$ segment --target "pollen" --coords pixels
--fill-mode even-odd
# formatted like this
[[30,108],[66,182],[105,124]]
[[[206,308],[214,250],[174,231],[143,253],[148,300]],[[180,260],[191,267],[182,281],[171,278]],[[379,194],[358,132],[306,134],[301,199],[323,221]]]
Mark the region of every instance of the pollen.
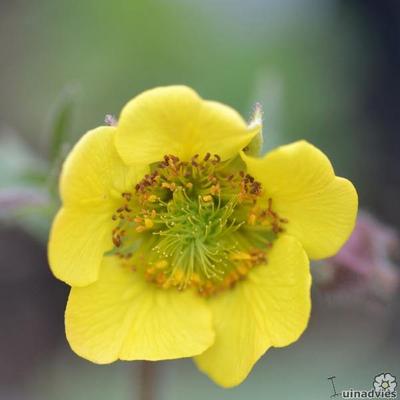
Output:
[[112,233],[113,248],[108,254],[117,256],[135,266],[135,273],[143,273],[146,280],[162,289],[195,290],[199,295],[207,297],[232,288],[245,278],[253,268],[263,267],[267,264],[268,252],[277,236],[283,231],[287,220],[274,212],[272,199],[265,197],[261,183],[245,172],[244,166],[239,162],[221,161],[221,157],[208,153],[203,157],[197,154],[188,161],[182,161],[174,155],[166,155],[161,162],[153,165],[151,171],[128,192],[122,193],[122,202],[113,214],[112,219],[117,224]]
[[248,218],[248,224],[251,225],[255,225],[257,218],[255,214],[253,213],[251,213]]
[[160,260],[155,263],[155,267],[158,269],[163,269],[167,267],[168,266],[168,262],[165,260]]
[[149,218],[145,218],[144,223],[145,223],[145,227],[148,229],[152,228],[154,225],[153,221]]
[[204,195],[202,198],[204,202],[209,202],[213,200],[213,197],[210,195]]

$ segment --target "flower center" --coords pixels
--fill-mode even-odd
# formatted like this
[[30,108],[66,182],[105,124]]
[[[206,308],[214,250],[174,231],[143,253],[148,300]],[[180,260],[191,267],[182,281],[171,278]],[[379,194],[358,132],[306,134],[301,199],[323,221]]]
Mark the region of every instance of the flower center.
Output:
[[175,287],[180,290],[194,286],[200,294],[207,296],[231,287],[246,276],[251,269],[267,262],[267,253],[286,220],[280,217],[272,210],[272,200],[264,198],[261,184],[243,171],[241,160],[235,159],[222,162],[219,156],[207,154],[201,159],[197,154],[188,162],[179,160],[176,156],[166,155],[161,163],[152,167],[152,172],[144,177],[135,187],[133,191],[122,194],[124,202],[112,217],[117,225],[113,231],[114,249],[108,253],[116,255],[125,260],[139,272],[143,272],[147,280],[163,288]]

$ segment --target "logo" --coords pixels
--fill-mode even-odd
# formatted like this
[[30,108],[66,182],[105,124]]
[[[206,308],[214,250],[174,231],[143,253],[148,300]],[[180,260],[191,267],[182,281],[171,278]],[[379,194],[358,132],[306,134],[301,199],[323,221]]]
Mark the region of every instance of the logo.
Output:
[[397,393],[396,389],[397,385],[396,377],[389,373],[385,372],[386,373],[381,373],[375,376],[372,385],[372,389],[353,389],[353,388],[342,390],[338,392],[335,382],[336,376],[332,376],[326,379],[330,381],[332,392],[330,397],[331,399],[340,397],[344,399],[397,399]]
[[389,373],[381,373],[374,378],[373,386],[374,386],[376,392],[394,393],[396,389],[397,385],[396,379],[394,376]]

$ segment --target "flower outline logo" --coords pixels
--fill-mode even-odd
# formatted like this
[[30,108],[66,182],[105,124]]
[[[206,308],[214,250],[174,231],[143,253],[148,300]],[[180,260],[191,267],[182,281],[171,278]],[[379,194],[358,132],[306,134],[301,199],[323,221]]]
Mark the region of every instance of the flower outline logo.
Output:
[[389,373],[382,373],[377,375],[376,375],[374,379],[373,384],[374,387],[377,392],[387,392],[392,393],[396,390],[397,384],[396,377],[392,375]]

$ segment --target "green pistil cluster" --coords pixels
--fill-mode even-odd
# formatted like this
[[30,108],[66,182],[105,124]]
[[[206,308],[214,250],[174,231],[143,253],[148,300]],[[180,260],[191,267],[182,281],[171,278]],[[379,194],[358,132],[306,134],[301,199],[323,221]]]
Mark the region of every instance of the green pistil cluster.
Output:
[[251,268],[266,263],[266,252],[286,221],[278,216],[272,209],[272,201],[263,199],[266,207],[262,207],[263,200],[261,184],[244,172],[233,161],[221,162],[220,156],[207,154],[202,159],[197,155],[189,161],[181,161],[178,157],[171,155],[165,156],[162,162],[154,167],[152,173],[147,175],[135,186],[134,191],[122,194],[125,203],[112,215],[117,224],[113,232],[113,242],[115,246],[111,253],[121,257],[138,271],[142,271],[147,279],[163,288],[175,287],[181,290],[193,286],[203,295],[210,295],[234,285],[238,280],[243,279]]

